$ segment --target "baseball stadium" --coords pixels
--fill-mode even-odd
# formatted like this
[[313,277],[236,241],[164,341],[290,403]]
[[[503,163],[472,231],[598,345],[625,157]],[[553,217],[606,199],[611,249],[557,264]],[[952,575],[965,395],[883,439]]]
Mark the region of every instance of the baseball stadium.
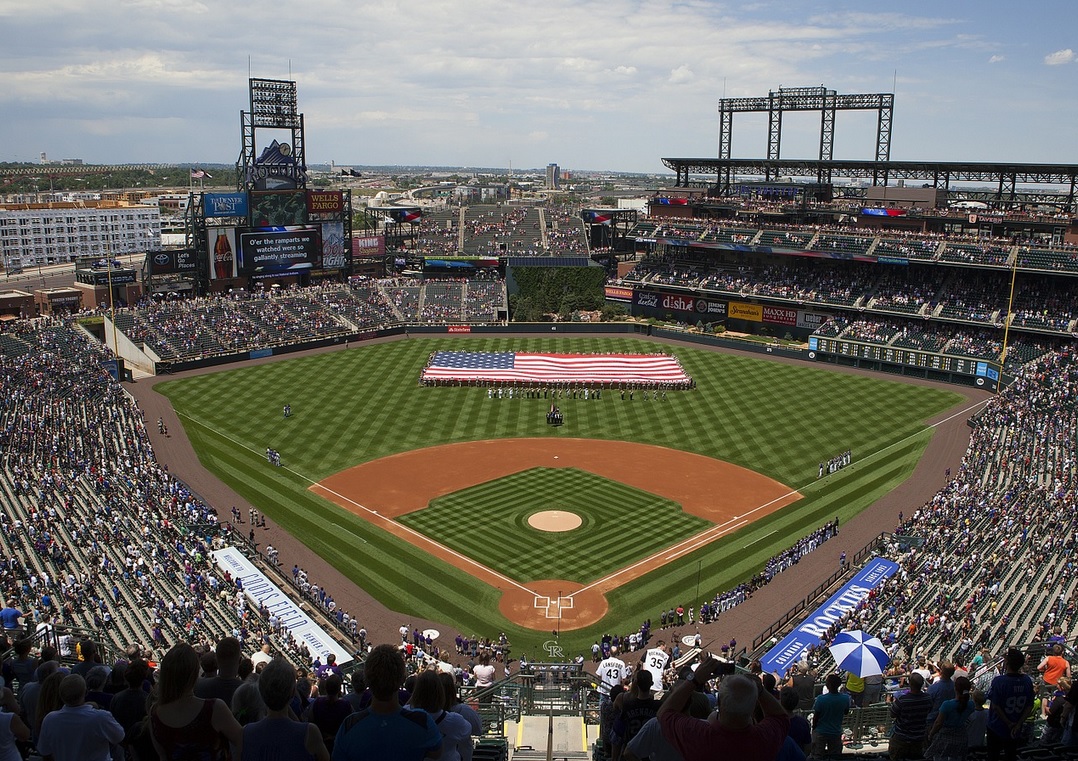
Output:
[[[891,93],[841,95],[825,88],[791,88],[767,98],[722,100],[719,158],[664,158],[674,183],[649,192],[644,210],[563,203],[553,198],[417,200],[353,210],[350,192],[308,188],[295,147],[241,156],[237,190],[190,193],[184,247],[151,252],[137,270],[105,254],[65,275],[88,309],[11,309],[0,333],[4,610],[11,662],[48,651],[62,662],[160,660],[179,642],[206,651],[234,637],[248,658],[284,656],[314,684],[331,667],[361,687],[366,657],[376,645],[398,646],[412,672],[447,672],[484,722],[468,743],[477,758],[610,758],[612,701],[635,666],[658,659],[654,688],[669,692],[714,661],[799,691],[790,712],[809,716],[829,674],[841,674],[852,707],[841,720],[839,753],[876,757],[903,726],[895,706],[921,671],[964,678],[987,692],[1013,651],[1049,695],[1042,658],[1074,658],[1078,588],[1072,562],[1078,429],[1078,225],[1073,214],[1078,166],[890,161]],[[727,139],[734,112],[875,110],[878,126],[875,161],[783,161],[774,132],[766,159],[731,159]],[[294,83],[251,79],[251,103],[274,100],[277,123],[253,120],[245,127],[301,130]],[[878,639],[883,662],[864,674],[834,649],[851,629]],[[1029,715],[1030,733],[1046,731],[1045,712]],[[1037,758],[1068,757],[1049,743]]]

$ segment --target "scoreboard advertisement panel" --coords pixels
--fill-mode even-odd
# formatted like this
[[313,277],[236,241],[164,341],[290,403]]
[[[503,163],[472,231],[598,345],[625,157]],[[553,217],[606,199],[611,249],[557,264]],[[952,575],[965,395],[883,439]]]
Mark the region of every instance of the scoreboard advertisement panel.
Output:
[[816,352],[844,356],[950,373],[987,378],[991,380],[998,380],[999,374],[996,364],[970,357],[955,356],[926,351],[888,346],[834,338],[813,336],[809,342],[809,349]]
[[269,227],[244,230],[239,233],[239,273],[246,275],[280,274],[311,269],[322,259],[321,225],[299,225],[297,226]]

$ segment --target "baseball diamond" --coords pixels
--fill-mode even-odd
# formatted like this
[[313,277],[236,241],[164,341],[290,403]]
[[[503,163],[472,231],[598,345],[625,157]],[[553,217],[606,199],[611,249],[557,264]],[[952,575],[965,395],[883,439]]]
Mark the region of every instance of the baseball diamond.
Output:
[[[683,347],[672,350],[699,387],[660,399],[605,393],[601,399],[559,399],[568,424],[555,430],[543,421],[550,399],[491,399],[482,387],[420,387],[415,379],[433,351],[465,347],[477,351],[637,353],[649,344],[633,338],[413,338],[197,376],[157,386],[173,403],[205,465],[386,606],[469,631],[501,626],[518,642],[538,644],[538,634],[559,614],[571,648],[603,629],[634,626],[683,589],[720,589],[752,574],[777,545],[837,516],[843,522],[906,479],[931,435],[923,421],[961,400],[951,391]],[[613,571],[587,582],[564,579],[565,563],[554,577],[518,583],[485,567],[465,570],[416,545],[421,534],[395,519],[403,513],[425,510],[431,498],[540,466],[558,469],[568,466],[666,498],[716,525],[715,532],[675,553],[642,548],[632,563],[624,556],[613,565],[638,572],[621,578]],[[687,474],[700,474],[699,465],[673,470],[654,454],[658,447],[695,463],[710,462],[772,482],[777,493],[752,493],[725,517],[700,515],[693,506],[732,500],[727,477],[702,478],[695,488]],[[478,449],[447,467],[414,461],[385,478],[363,480],[360,492],[341,486],[351,468],[362,474],[435,447],[450,450],[465,443]],[[817,463],[847,449],[854,453],[854,466],[817,480]],[[524,440],[532,453],[513,466],[507,440]],[[263,453],[268,446],[281,453],[282,467],[268,466]],[[634,456],[604,447],[643,445]],[[583,454],[569,454],[570,440],[580,440]],[[392,492],[396,507],[390,510],[381,490]],[[290,404],[293,415],[282,419],[281,404]],[[537,597],[546,596],[547,608],[536,608]],[[448,539],[432,526],[442,548]],[[505,470],[489,473],[491,462]]]

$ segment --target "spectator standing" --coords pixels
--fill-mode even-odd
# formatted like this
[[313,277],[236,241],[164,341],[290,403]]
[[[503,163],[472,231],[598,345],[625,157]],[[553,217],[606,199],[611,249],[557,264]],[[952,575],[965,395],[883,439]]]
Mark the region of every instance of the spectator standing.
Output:
[[441,733],[428,713],[401,706],[399,702],[399,691],[405,676],[405,664],[402,656],[395,645],[384,644],[373,648],[365,662],[364,674],[372,695],[370,706],[347,717],[338,732],[332,757],[333,761],[420,761],[426,757],[437,757],[442,745]]
[[214,761],[229,761],[232,757],[229,747],[230,743],[242,753],[243,730],[224,701],[214,698],[205,699],[196,697],[194,690],[199,671],[199,657],[188,643],[181,643],[174,646],[165,656],[160,664],[158,686],[158,701],[150,711],[150,722],[153,744],[163,759],[194,757],[210,759]]
[[27,743],[30,738],[30,729],[15,713],[0,713],[0,761],[22,761],[22,756],[16,745],[16,741]]
[[[478,713],[470,706],[460,700],[456,680],[452,674],[442,671],[439,676],[446,698],[445,710],[459,714],[467,720],[473,737],[477,737],[483,734],[482,720]],[[469,742],[466,755],[462,750],[462,761],[470,761],[472,756],[472,746]]]
[[232,698],[236,689],[242,684],[242,680],[239,676],[239,669],[241,657],[241,645],[235,637],[228,636],[219,640],[215,649],[217,660],[217,672],[215,676],[199,678],[194,689],[195,696],[205,699],[221,699],[226,706],[231,705]]
[[779,696],[780,703],[786,711],[790,718],[790,725],[788,733],[788,740],[792,740],[797,747],[806,755],[810,752],[811,747],[812,731],[809,721],[802,715],[797,713],[800,700],[794,688],[789,686],[781,688]]
[[1023,725],[1033,710],[1035,694],[1031,678],[1021,672],[1025,659],[1024,653],[1012,647],[1004,657],[1005,672],[993,679],[988,695],[990,705],[987,723],[986,745],[988,761],[995,761],[1002,756],[1006,761],[1015,761],[1021,740]]
[[267,710],[266,718],[244,727],[241,761],[275,761],[282,758],[291,761],[330,761],[330,755],[322,739],[321,733],[313,723],[293,721],[289,715],[289,703],[295,691],[297,678],[293,668],[284,658],[275,658],[263,668],[258,681],[258,689]]
[[893,761],[910,758],[920,758],[922,747],[926,733],[926,719],[931,709],[931,699],[924,691],[924,677],[916,671],[909,675],[909,692],[898,697],[891,705],[891,713],[893,717],[893,733],[888,747],[889,758]]
[[1043,674],[1044,686],[1044,692],[1051,694],[1055,689],[1062,677],[1071,678],[1070,665],[1063,655],[1063,647],[1059,644],[1053,644],[1050,651],[1046,654],[1038,666],[1038,670]]
[[[682,709],[697,688],[706,684],[719,668],[720,660],[710,658],[696,669],[692,678],[678,683],[663,702],[658,715],[663,735],[682,755],[686,761],[773,761],[784,744],[789,728],[789,717],[777,699],[763,687],[759,680],[745,675],[736,674],[724,677],[719,688],[718,718],[713,721],[700,721],[683,714]],[[759,722],[754,722],[754,715],[758,708],[764,718]]]
[[37,741],[38,752],[52,761],[111,761],[111,745],[120,743],[124,736],[124,729],[109,712],[96,709],[85,701],[86,691],[86,681],[76,673],[63,676],[58,690],[64,707],[47,715],[42,722],[40,734]]
[[852,671],[847,673],[846,689],[853,707],[862,707],[864,703],[864,698],[866,686],[865,679]]
[[[409,703],[413,708],[425,711],[434,721],[442,737],[441,754],[433,757],[441,761],[461,761],[466,752],[470,757],[471,747],[471,726],[462,715],[445,711],[446,696],[437,673],[426,669],[418,675]],[[466,744],[467,750],[462,752]]]
[[838,674],[832,673],[825,678],[826,691],[815,699],[812,710],[812,754],[817,758],[840,756],[842,752],[842,719],[850,710],[852,701],[848,695],[840,693],[841,680]]
[[0,623],[4,630],[10,631],[22,628],[24,614],[8,600],[0,611]]
[[652,673],[645,669],[640,669],[634,674],[630,690],[618,695],[614,702],[613,753],[613,761],[619,761],[626,746],[646,722],[657,715],[659,704],[652,696]]
[[323,741],[327,748],[332,752],[334,739],[343,721],[352,711],[352,706],[346,701],[342,699],[342,679],[340,675],[335,673],[330,673],[320,685],[319,696],[308,707],[305,713],[304,718],[317,726],[320,731]]
[[966,726],[975,709],[971,699],[971,683],[967,677],[956,677],[953,685],[956,697],[943,701],[927,735],[929,745],[925,753],[926,758],[936,761],[960,761],[968,756],[969,742]]
[[124,673],[124,677],[127,687],[114,695],[110,705],[109,710],[125,730],[125,737],[123,744],[128,745],[132,737],[134,730],[147,715],[147,703],[148,695],[143,688],[143,684],[148,675],[148,667],[144,661],[137,659],[129,663]]
[[815,700],[815,680],[807,664],[795,664],[786,685],[793,688],[797,693],[799,700],[799,711],[811,711]]
[[932,701],[932,706],[926,719],[926,727],[931,728],[935,722],[941,706],[947,700],[956,698],[956,691],[954,679],[955,667],[952,663],[945,661],[939,664],[939,676],[928,688],[927,693]]
[[986,725],[989,713],[984,706],[986,698],[984,691],[973,689],[972,694],[973,713],[967,723],[966,729],[968,746],[970,750],[984,748],[986,743]]

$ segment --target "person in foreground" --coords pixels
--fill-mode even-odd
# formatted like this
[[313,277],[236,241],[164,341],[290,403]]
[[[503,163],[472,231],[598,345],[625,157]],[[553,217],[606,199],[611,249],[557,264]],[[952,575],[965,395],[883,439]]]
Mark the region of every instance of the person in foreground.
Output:
[[987,759],[994,761],[1002,756],[1007,761],[1014,761],[1022,741],[1021,733],[1027,719],[1034,709],[1035,692],[1031,678],[1022,672],[1025,661],[1025,654],[1016,648],[1009,648],[1004,657],[1005,673],[993,678],[988,695],[990,706],[986,733]]
[[419,761],[425,758],[436,758],[441,754],[442,736],[432,717],[425,711],[400,706],[398,691],[405,678],[405,662],[395,645],[383,644],[374,648],[366,659],[364,673],[373,697],[370,705],[363,710],[349,715],[341,725],[335,740],[332,756],[333,761]]
[[100,710],[85,702],[86,684],[82,676],[71,674],[63,677],[58,689],[64,707],[44,716],[36,749],[46,758],[58,761],[109,761],[111,757],[111,747],[124,739],[124,729],[108,711]]
[[324,744],[319,728],[313,723],[294,721],[289,715],[289,703],[295,691],[297,678],[294,668],[282,656],[273,659],[264,667],[258,681],[258,689],[267,708],[267,716],[263,719],[245,726],[243,732],[243,747],[241,761],[330,761],[330,755]]
[[150,725],[153,744],[161,759],[205,758],[215,761],[227,761],[233,757],[230,746],[236,750],[238,756],[242,754],[243,730],[224,701],[216,698],[204,699],[195,696],[195,686],[200,670],[199,657],[189,643],[178,643],[161,660],[158,679],[158,701],[150,711]]
[[[686,761],[713,761],[717,759],[736,759],[740,761],[773,761],[783,746],[789,729],[789,717],[777,699],[763,687],[759,679],[740,674],[725,676],[718,687],[718,721],[701,721],[682,714],[682,709],[696,688],[711,679],[722,662],[711,657],[697,668],[691,679],[678,683],[663,702],[658,714],[664,738],[680,752]],[[759,708],[763,719],[756,723],[753,717]]]

